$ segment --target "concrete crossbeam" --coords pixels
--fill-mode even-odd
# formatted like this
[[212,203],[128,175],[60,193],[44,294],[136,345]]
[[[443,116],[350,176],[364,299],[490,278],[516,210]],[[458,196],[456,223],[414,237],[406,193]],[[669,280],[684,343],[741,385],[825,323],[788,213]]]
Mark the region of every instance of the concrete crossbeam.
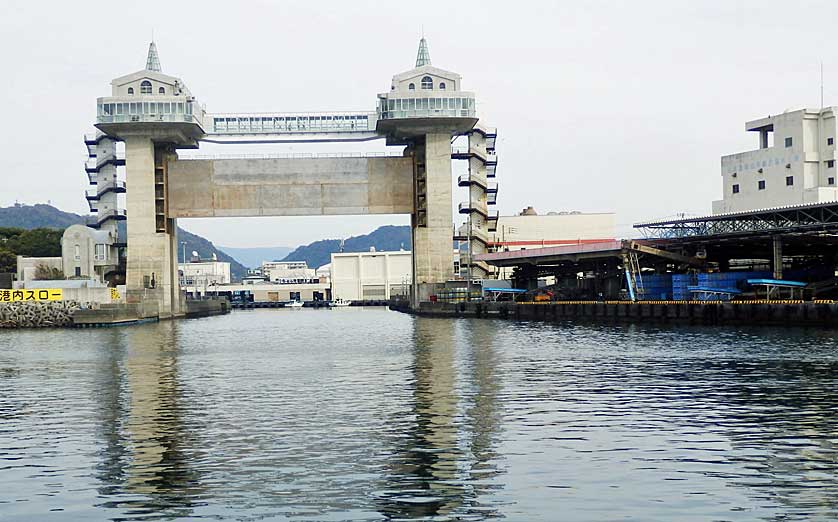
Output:
[[247,159],[181,160],[170,163],[168,209],[171,217],[214,217],[392,214],[411,214],[413,210],[413,161],[411,157],[364,158],[281,158]]

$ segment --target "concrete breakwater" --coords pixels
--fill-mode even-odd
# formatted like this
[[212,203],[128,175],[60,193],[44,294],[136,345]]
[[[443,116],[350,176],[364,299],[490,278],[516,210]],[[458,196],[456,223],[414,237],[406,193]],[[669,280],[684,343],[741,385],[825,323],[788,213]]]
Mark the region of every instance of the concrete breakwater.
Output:
[[590,301],[567,301],[563,302],[520,303],[503,302],[421,303],[419,310],[411,310],[405,306],[391,305],[392,309],[424,316],[505,318],[523,320],[563,321],[572,320],[626,322],[648,322],[705,325],[748,325],[829,326],[838,327],[838,302],[828,301],[803,302],[799,301],[710,302],[706,301],[665,301],[643,302],[615,301],[604,302]]
[[30,328],[63,327],[71,326],[73,322],[72,315],[83,307],[78,301],[36,301],[32,302],[16,301],[17,302],[0,303],[0,328]]

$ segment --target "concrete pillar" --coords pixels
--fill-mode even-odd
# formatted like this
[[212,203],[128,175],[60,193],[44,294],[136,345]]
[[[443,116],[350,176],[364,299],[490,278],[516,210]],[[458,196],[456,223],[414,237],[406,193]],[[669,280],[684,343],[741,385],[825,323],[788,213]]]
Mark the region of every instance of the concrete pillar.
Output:
[[769,147],[769,142],[768,131],[766,130],[760,130],[760,149],[765,149]]
[[773,251],[772,260],[773,278],[779,280],[783,280],[783,264],[782,241],[781,236],[773,236],[772,241]]
[[453,245],[452,226],[453,222],[451,176],[451,141],[450,132],[424,135],[423,143],[417,143],[415,150],[415,172],[417,201],[412,223],[414,270],[414,305],[427,300],[439,284],[443,283],[451,277],[453,269]]
[[[159,317],[166,318],[181,314],[181,298],[177,278],[177,244],[175,220],[162,217],[162,223],[158,218],[159,210],[166,211],[165,163],[168,159],[167,154],[159,146],[155,154],[155,145],[149,137],[129,136],[125,138],[126,168],[126,182],[129,188],[126,194],[128,254],[126,272],[127,302],[143,303],[147,315],[153,315],[155,303]],[[155,170],[156,164],[165,168]]]
[[384,271],[385,293],[385,299],[388,300],[390,299],[390,279],[389,258],[390,258],[389,254],[384,254]]

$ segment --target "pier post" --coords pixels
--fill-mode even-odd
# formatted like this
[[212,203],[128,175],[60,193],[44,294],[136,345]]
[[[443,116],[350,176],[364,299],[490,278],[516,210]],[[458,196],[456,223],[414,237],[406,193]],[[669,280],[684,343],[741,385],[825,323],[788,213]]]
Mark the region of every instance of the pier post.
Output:
[[414,276],[416,292],[414,306],[423,301],[427,301],[438,285],[443,284],[453,273],[453,258],[452,225],[453,221],[451,171],[451,140],[450,133],[440,133],[426,134],[421,142],[416,144],[415,165],[414,169],[416,206],[412,221]]
[[777,235],[772,237],[773,251],[772,260],[773,278],[779,280],[783,280],[783,248],[781,236]]

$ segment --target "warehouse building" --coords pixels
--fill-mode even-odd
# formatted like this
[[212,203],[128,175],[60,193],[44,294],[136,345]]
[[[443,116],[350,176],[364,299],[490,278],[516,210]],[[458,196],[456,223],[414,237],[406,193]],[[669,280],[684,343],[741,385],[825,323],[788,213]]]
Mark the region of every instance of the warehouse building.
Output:
[[411,282],[412,264],[412,255],[410,251],[378,252],[372,250],[367,252],[331,254],[331,284],[334,298],[354,301],[369,300],[387,300],[392,297],[409,295]]

